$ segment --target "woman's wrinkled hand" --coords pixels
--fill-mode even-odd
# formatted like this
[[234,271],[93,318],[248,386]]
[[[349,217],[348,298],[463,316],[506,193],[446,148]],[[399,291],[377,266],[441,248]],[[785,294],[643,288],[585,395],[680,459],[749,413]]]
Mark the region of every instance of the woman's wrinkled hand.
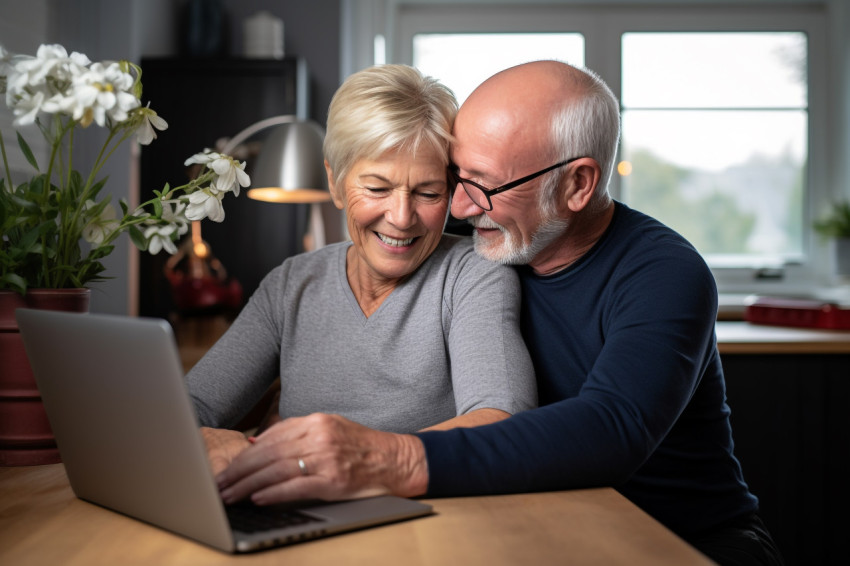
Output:
[[206,445],[208,458],[214,475],[218,475],[227,468],[236,457],[246,448],[250,445],[250,441],[240,432],[232,430],[210,428],[208,427],[201,427],[201,433]]
[[230,466],[216,477],[224,503],[231,503],[250,497],[253,502],[262,505],[302,499],[338,500],[359,498],[390,493],[410,497],[426,493],[428,478],[424,447],[416,436],[375,431],[336,415],[314,414],[306,417],[292,418],[276,423],[256,438],[255,443],[239,453]]

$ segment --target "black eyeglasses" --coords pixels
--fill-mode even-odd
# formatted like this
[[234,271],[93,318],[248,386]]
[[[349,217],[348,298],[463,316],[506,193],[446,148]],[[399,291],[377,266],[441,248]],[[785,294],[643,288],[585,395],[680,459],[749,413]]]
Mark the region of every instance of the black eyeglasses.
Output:
[[571,163],[583,157],[576,157],[556,164],[496,188],[488,188],[468,179],[460,177],[456,166],[452,165],[448,168],[449,174],[455,185],[459,183],[463,186],[465,192],[474,203],[485,211],[489,211],[493,209],[491,199],[492,196],[509,190],[534,179],[548,172]]

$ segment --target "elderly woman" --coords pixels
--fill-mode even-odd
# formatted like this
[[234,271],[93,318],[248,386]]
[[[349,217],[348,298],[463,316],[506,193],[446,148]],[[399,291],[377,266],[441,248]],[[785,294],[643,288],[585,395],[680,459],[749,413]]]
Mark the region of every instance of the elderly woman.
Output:
[[249,443],[241,434],[220,429],[232,426],[256,403],[278,375],[281,383],[279,414],[282,419],[317,412],[339,414],[369,427],[397,432],[487,424],[529,408],[537,402],[532,365],[518,329],[519,284],[512,270],[477,257],[469,239],[443,234],[451,191],[447,184],[448,146],[457,106],[451,91],[407,65],[384,65],[355,73],[339,88],[330,105],[324,149],[329,184],[335,206],[345,211],[350,240],[290,258],[268,274],[229,330],[187,376],[190,393],[208,442],[214,469],[218,472]]

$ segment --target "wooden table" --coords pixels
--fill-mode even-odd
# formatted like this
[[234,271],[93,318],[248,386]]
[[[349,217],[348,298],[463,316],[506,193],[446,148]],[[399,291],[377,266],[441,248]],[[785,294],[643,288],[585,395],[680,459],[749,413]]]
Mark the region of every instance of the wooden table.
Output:
[[719,353],[724,354],[845,354],[850,353],[850,330],[828,330],[762,325],[741,321],[718,321],[716,325]]
[[231,556],[75,498],[71,490],[62,464],[23,468],[0,468],[0,565],[83,565],[255,564],[342,565],[357,564],[406,566],[460,564],[464,565],[569,564],[690,565],[711,563],[703,556],[611,488],[517,495],[431,499],[436,515],[247,555]]

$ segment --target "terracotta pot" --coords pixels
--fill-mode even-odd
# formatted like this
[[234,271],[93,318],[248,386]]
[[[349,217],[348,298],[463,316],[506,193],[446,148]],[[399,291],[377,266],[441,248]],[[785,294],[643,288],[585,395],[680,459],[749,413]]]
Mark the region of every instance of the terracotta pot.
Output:
[[79,312],[89,312],[90,289],[31,289],[23,296],[13,291],[0,291],[0,466],[20,466],[49,464],[61,461],[25,351],[15,317],[15,308],[30,308]]

